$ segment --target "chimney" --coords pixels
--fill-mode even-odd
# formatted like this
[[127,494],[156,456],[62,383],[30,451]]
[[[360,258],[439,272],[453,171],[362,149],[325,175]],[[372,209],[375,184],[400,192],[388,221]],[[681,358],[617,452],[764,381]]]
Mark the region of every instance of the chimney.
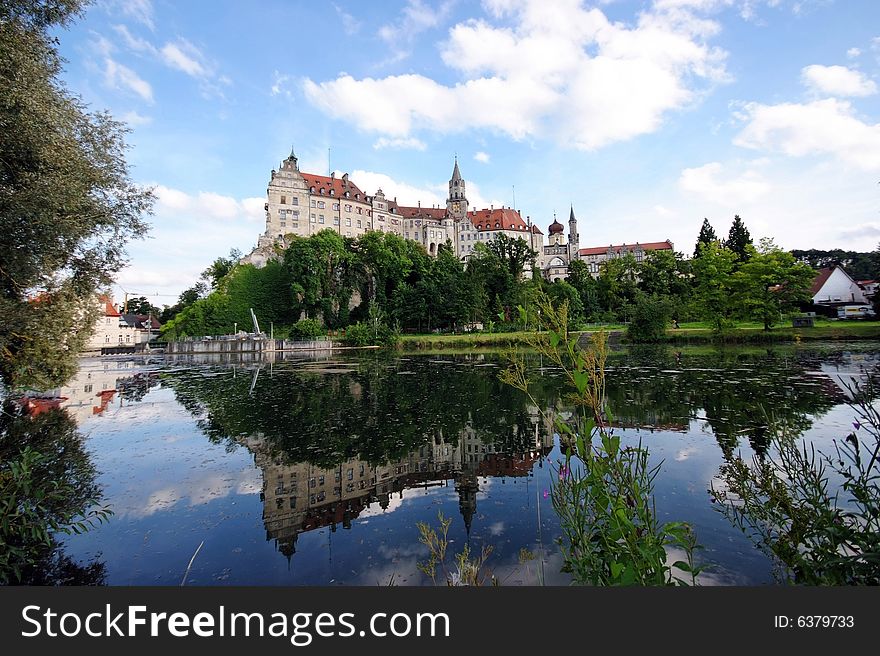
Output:
[[348,183],[349,178],[349,174],[348,173],[344,173],[342,177],[342,180],[346,183]]

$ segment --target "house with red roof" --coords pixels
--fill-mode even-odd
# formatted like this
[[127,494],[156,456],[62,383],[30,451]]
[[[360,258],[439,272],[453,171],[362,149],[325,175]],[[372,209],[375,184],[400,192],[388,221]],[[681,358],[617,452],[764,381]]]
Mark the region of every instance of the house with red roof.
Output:
[[867,304],[868,300],[862,287],[850,277],[840,265],[832,267],[825,267],[817,272],[811,288],[812,302],[817,305],[834,306],[861,304]]

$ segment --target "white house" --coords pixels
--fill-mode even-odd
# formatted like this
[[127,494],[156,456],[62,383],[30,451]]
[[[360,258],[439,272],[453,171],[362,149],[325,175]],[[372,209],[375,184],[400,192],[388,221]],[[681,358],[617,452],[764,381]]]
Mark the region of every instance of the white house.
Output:
[[868,302],[862,288],[839,266],[821,269],[814,280],[812,288],[812,300],[814,304],[830,306],[852,304],[864,304]]

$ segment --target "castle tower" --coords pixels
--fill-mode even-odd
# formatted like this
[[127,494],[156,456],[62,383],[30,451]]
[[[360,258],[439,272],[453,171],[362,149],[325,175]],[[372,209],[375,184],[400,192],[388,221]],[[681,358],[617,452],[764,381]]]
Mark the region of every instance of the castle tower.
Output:
[[281,171],[298,171],[298,159],[295,154],[293,147],[291,147],[291,151],[289,156],[281,162]]
[[568,243],[569,251],[569,261],[572,261],[578,257],[579,243],[579,238],[577,230],[577,220],[576,220],[572,205],[571,207],[569,221],[569,239]]
[[466,196],[466,185],[464,180],[461,175],[456,156],[452,176],[449,182],[449,195],[447,201],[447,213],[457,222],[463,219],[467,215],[468,202]]

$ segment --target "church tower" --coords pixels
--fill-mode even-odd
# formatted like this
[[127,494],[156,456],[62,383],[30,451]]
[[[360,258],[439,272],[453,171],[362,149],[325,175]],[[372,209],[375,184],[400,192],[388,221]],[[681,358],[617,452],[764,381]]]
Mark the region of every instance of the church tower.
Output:
[[468,202],[466,196],[466,187],[465,182],[461,175],[456,155],[453,173],[449,183],[449,195],[447,201],[447,214],[452,217],[456,223],[466,217],[468,206]]

